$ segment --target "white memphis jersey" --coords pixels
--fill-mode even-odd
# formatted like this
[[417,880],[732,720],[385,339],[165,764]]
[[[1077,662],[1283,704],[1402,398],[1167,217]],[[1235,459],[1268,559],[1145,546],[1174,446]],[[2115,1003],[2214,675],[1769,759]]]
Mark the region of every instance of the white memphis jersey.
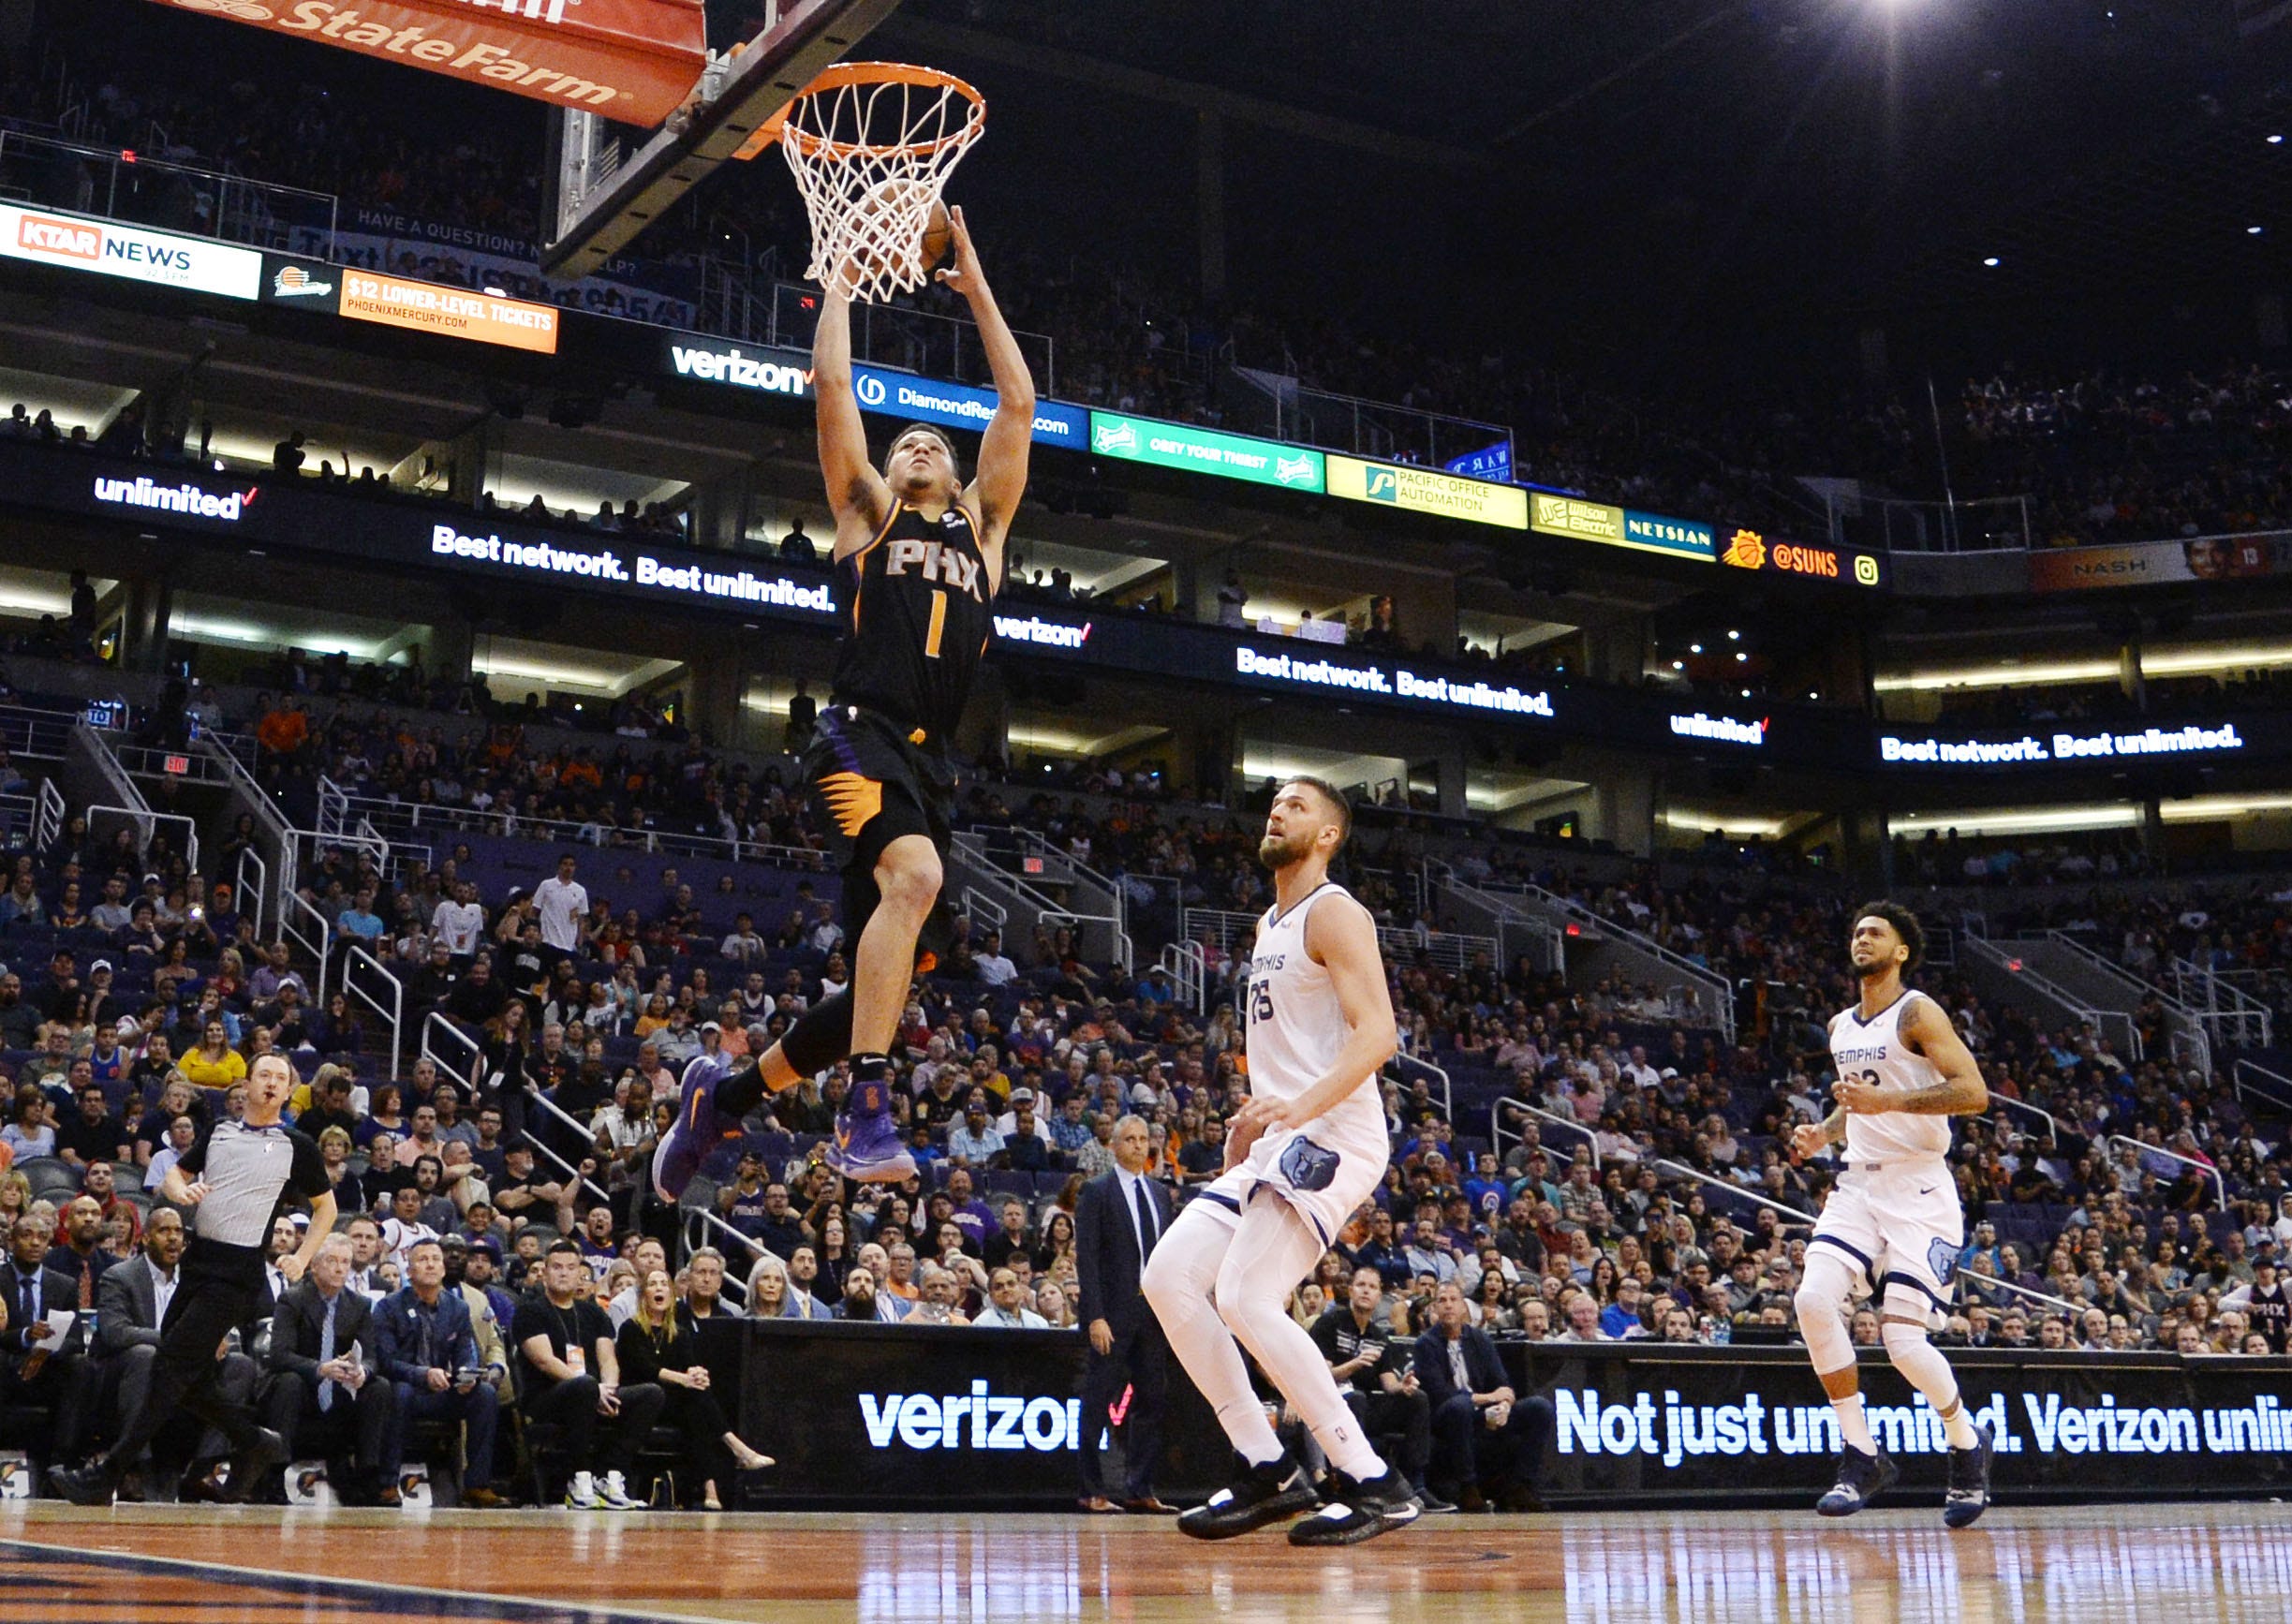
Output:
[[[1944,1076],[1929,1058],[1913,1051],[1900,1029],[1901,1017],[1923,994],[1907,990],[1889,1006],[1866,1023],[1860,1019],[1857,1006],[1840,1012],[1829,1024],[1830,1049],[1837,1073],[1841,1080],[1851,1077],[1890,1091],[1906,1092],[1941,1085]],[[1845,1119],[1846,1136],[1845,1157],[1849,1164],[1947,1155],[1951,1135],[1946,1115],[1891,1112],[1879,1115],[1848,1114]]]
[[[1283,914],[1270,909],[1262,920],[1248,968],[1247,1054],[1251,1094],[1277,1100],[1295,1100],[1323,1076],[1334,1063],[1350,1034],[1329,971],[1307,952],[1307,924],[1312,909],[1326,899],[1349,894],[1339,886],[1326,881]],[[1367,1086],[1350,1094],[1320,1120],[1334,1132],[1364,1135],[1383,1143],[1384,1116],[1377,1090]]]

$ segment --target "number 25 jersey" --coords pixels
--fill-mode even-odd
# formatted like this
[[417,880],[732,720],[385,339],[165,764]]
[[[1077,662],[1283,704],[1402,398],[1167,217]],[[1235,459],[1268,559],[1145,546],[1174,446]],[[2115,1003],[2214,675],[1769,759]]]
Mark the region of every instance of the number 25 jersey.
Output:
[[[1830,1023],[1830,1049],[1839,1078],[1865,1081],[1885,1090],[1903,1092],[1933,1086],[1944,1081],[1933,1062],[1914,1051],[1900,1029],[1902,1017],[1922,994],[1907,991],[1866,1024],[1859,1018],[1858,1006],[1840,1012]],[[1849,1113],[1846,1117],[1846,1160],[1851,1164],[1946,1155],[1951,1141],[1947,1115],[1890,1112],[1875,1115]]]
[[837,565],[837,587],[851,615],[833,681],[833,701],[871,711],[892,719],[915,743],[944,751],[965,710],[990,632],[994,589],[972,515],[958,503],[935,521],[908,504],[898,503],[870,543]]

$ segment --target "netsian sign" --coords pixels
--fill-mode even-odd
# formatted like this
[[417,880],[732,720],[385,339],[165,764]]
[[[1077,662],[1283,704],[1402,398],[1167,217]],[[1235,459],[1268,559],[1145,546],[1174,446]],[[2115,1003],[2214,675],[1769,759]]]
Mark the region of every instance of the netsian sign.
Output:
[[248,302],[259,297],[263,261],[259,253],[220,243],[50,211],[0,203],[0,256],[55,268],[84,272]]
[[706,62],[703,0],[155,0],[177,8],[210,15],[451,77],[475,84],[648,126],[658,124],[682,104]]
[[2177,756],[2220,756],[2244,751],[2247,742],[2232,722],[2212,729],[2194,724],[2176,729],[2152,726],[2137,731],[2107,731],[2092,733],[2055,732],[2043,739],[2033,735],[1998,740],[1907,737],[1883,732],[1878,739],[1880,759],[1885,764],[1995,767],[2088,760],[2142,760]]
[[1325,456],[1318,450],[1158,421],[1093,410],[1091,414],[1091,450],[1097,455],[1143,464],[1181,469],[1318,495],[1326,489]]

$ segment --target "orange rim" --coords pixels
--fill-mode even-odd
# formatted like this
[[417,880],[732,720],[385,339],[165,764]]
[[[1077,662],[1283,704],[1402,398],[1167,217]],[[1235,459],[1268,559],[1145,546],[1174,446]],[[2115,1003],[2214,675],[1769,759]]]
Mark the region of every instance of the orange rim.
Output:
[[[967,81],[948,72],[921,66],[879,62],[845,62],[832,65],[756,131],[749,143],[760,148],[776,139],[792,140],[805,156],[844,161],[855,156],[880,156],[902,152],[924,157],[974,139],[984,124],[984,96]],[[960,128],[928,141],[875,143],[833,141],[797,126],[791,132],[787,125],[788,115],[796,106],[818,94],[853,86],[898,84],[952,90],[969,103],[969,115]]]

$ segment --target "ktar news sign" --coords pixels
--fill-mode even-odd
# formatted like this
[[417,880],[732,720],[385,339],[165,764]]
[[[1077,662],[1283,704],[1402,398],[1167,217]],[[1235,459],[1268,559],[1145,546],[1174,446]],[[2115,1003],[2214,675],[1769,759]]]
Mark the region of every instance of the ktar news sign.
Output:
[[649,127],[661,123],[688,95],[705,64],[704,0],[155,0],[160,4],[232,20],[497,89]]

